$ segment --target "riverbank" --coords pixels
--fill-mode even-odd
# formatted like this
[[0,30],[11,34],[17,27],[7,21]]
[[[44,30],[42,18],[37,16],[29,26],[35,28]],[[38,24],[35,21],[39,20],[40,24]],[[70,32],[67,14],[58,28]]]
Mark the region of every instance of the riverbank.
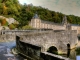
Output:
[[11,41],[13,40],[9,40],[5,41],[1,41],[0,44],[0,60],[10,60],[8,59],[13,60],[13,59],[16,60],[24,60],[24,58],[23,57],[19,55],[15,55],[11,53],[11,49],[15,47],[16,45],[16,44],[15,40]]

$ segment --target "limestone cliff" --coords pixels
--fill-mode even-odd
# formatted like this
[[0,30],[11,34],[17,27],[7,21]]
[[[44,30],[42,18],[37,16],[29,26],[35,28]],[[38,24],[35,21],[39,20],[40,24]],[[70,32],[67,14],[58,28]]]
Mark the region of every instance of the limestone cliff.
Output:
[[5,16],[0,16],[0,30],[6,30],[14,28],[17,28],[13,25],[15,24],[19,24],[19,22],[15,20],[16,19],[9,17],[10,18],[3,17]]

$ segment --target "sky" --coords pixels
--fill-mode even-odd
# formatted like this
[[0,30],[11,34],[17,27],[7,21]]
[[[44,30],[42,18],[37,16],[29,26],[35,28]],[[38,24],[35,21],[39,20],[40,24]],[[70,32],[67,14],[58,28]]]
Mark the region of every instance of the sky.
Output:
[[71,14],[78,16],[80,16],[80,0],[20,0],[18,1],[22,4],[26,3],[27,4],[31,4],[31,3],[35,6],[41,6],[49,9],[50,10],[63,13],[64,14],[70,15]]

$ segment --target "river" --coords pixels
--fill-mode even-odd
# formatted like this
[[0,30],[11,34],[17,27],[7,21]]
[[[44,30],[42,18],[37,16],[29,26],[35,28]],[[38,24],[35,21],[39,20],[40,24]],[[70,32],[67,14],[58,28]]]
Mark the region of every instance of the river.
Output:
[[0,42],[0,60],[24,60],[24,58],[23,57],[19,55],[15,55],[11,54],[11,49],[15,47],[16,45],[15,41],[11,41],[13,42]]

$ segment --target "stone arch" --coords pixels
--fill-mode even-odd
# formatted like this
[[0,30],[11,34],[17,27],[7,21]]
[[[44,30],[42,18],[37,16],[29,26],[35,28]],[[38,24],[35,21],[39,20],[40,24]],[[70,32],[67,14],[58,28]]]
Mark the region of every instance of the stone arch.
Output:
[[67,48],[70,49],[70,45],[72,44],[68,43],[67,44]]
[[67,46],[67,57],[69,57],[70,53],[70,43],[68,43]]
[[47,51],[47,52],[55,54],[58,54],[58,50],[57,47],[53,46],[50,46]]

